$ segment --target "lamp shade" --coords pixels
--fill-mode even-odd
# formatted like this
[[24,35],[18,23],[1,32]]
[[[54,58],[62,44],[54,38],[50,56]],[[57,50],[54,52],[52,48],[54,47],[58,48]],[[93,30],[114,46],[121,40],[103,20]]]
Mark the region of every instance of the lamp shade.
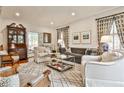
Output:
[[105,35],[101,37],[101,41],[99,42],[104,43],[108,43],[112,42],[112,36],[110,35]]
[[15,44],[11,44],[11,48],[14,49],[15,48]]
[[58,39],[58,43],[61,44],[62,43],[62,39]]

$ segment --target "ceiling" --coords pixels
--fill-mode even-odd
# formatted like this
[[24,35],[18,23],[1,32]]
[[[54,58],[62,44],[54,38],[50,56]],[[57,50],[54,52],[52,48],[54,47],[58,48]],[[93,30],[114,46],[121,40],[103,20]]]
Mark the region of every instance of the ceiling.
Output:
[[[34,25],[41,26],[49,26],[56,27],[63,26],[67,24],[69,24],[81,19],[97,14],[101,12],[106,11],[110,9],[116,8],[118,6],[114,7],[116,6],[2,6],[2,10],[1,15],[3,18],[8,18],[10,19],[19,21],[27,23]],[[15,13],[18,12],[20,13],[20,16],[16,16]],[[74,12],[77,14],[74,16],[72,16],[71,13]],[[51,21],[55,23],[52,26],[50,23]]]

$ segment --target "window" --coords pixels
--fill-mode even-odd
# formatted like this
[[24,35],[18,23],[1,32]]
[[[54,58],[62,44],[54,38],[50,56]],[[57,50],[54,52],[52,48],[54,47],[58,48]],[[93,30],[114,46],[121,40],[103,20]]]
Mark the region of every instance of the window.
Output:
[[29,49],[33,50],[35,48],[33,47],[38,47],[38,33],[34,32],[29,32]]
[[110,34],[112,37],[111,42],[109,42],[109,49],[112,50],[116,50],[121,49],[121,45],[119,37],[117,31],[115,22],[113,22],[111,29]]
[[63,48],[65,48],[64,38],[63,33],[63,31],[61,31],[60,38],[58,41],[59,45]]

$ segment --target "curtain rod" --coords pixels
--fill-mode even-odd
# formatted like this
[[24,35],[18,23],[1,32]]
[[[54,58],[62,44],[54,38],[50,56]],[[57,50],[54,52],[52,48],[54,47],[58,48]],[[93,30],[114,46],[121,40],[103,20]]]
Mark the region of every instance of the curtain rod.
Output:
[[56,29],[56,30],[65,28],[69,28],[69,26],[64,26],[66,27],[61,27]]
[[118,15],[123,14],[124,12],[120,12],[122,13],[118,13],[111,15],[99,18],[95,19],[98,20],[104,18],[105,18]]

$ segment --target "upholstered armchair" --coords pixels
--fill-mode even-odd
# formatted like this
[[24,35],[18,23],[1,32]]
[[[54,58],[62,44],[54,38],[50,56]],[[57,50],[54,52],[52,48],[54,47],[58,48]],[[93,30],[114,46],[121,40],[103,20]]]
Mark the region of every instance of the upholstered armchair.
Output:
[[50,50],[44,47],[35,47],[34,50],[34,60],[36,63],[40,63],[48,61],[50,61],[50,57],[49,53],[50,55]]
[[1,50],[0,53],[0,66],[2,66],[6,64],[12,64],[12,65],[17,62],[19,61],[19,55],[15,54],[7,54],[9,53],[5,50]]
[[[82,70],[82,75],[85,86],[92,87],[116,87],[114,86],[119,87],[124,86],[124,73],[123,75],[124,67],[124,54],[119,52],[114,52],[117,53],[113,55],[109,54],[111,55],[106,54],[100,55],[102,56],[96,56],[84,55],[82,58],[82,63],[81,66],[82,64],[81,72]],[[105,55],[107,56],[106,57],[109,57],[107,58],[106,59],[105,56]],[[104,59],[105,60],[101,59],[104,58]],[[103,56],[102,58],[103,55],[104,57]]]

